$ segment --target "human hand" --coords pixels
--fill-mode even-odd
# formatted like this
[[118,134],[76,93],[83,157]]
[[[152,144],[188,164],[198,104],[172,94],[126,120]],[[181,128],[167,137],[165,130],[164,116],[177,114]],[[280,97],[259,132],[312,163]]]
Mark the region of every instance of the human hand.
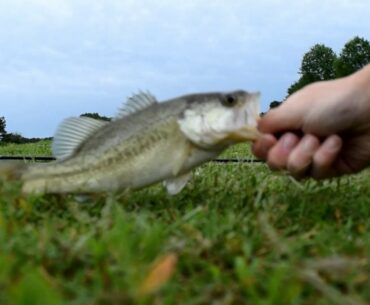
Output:
[[357,172],[370,165],[370,67],[348,77],[336,80],[314,83],[293,94],[279,107],[270,111],[260,119],[258,127],[263,134],[253,145],[253,151],[256,156],[267,161],[272,169],[287,170],[295,177],[300,178],[309,176],[319,179]]

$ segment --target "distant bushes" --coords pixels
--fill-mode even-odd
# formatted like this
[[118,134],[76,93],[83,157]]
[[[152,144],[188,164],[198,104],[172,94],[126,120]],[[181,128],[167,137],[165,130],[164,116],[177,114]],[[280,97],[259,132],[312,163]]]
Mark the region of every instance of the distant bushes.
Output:
[[[4,117],[0,117],[0,145],[8,144],[10,143],[19,144],[34,143],[45,140],[52,140],[52,137],[44,138],[27,138],[18,133],[8,133],[6,130],[6,121]],[[109,121],[113,120],[112,119],[112,118],[100,115],[101,114],[95,113],[86,113],[79,115],[82,117],[88,117],[100,120]]]
[[100,115],[101,114],[95,113],[83,113],[85,114],[81,114],[80,117],[87,117],[99,120],[107,121],[111,121],[112,119],[112,118]]
[[42,140],[49,140],[53,138],[27,138],[17,133],[8,133],[6,130],[6,121],[4,117],[0,117],[0,145],[5,144],[13,143],[18,144],[33,143],[38,142]]
[[53,139],[51,137],[47,138],[27,138],[17,133],[6,133],[2,135],[0,143],[1,144],[6,144],[13,143],[18,144],[35,143],[44,140],[49,140]]

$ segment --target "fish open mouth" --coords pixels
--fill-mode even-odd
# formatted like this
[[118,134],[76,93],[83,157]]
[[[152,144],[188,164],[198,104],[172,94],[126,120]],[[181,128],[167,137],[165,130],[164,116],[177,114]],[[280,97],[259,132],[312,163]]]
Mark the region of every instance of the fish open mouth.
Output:
[[257,123],[260,118],[259,113],[259,103],[260,93],[253,93],[252,96],[252,101],[250,96],[246,98],[245,105],[244,103],[244,108],[241,112],[242,116],[244,116],[243,120],[244,122],[241,127],[237,129],[232,131],[227,135],[227,139],[236,142],[255,141],[261,134],[257,128]]

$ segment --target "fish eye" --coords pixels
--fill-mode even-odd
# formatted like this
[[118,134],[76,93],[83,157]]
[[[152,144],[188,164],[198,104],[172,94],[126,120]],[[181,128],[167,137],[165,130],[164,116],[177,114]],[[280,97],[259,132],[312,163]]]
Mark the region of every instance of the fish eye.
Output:
[[237,101],[236,97],[233,95],[229,95],[231,94],[227,95],[226,95],[224,99],[222,99],[222,104],[227,107],[234,107],[232,106],[236,105]]

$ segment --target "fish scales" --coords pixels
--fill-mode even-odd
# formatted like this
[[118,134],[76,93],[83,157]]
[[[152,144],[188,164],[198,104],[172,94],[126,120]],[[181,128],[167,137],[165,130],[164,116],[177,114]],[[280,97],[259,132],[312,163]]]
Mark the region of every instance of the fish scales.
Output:
[[186,107],[185,100],[180,100],[173,103],[170,99],[170,101],[152,105],[142,111],[135,113],[128,117],[124,117],[114,121],[97,132],[95,136],[89,139],[76,150],[76,154],[81,151],[88,151],[95,150],[100,151],[126,140],[131,137],[137,137],[139,134],[147,129],[151,129],[157,126],[162,126],[163,122],[169,119],[176,119]]
[[230,145],[254,138],[258,113],[258,94],[251,94],[242,90],[229,93],[213,93],[189,95],[158,103],[152,95],[143,93],[129,98],[127,105],[113,121],[108,123],[87,118],[71,118],[64,121],[59,128],[54,139],[53,149],[60,160],[54,163],[27,168],[21,177],[25,193],[39,192],[60,193],[82,193],[121,190],[129,188],[137,189],[163,180],[168,190],[172,195],[181,190],[189,179],[193,168],[215,157]]
[[[80,189],[86,192],[94,192],[108,188],[129,188],[133,185],[140,187],[142,183],[137,183],[135,177],[138,177],[145,182],[154,180],[147,174],[155,171],[164,173],[159,176],[164,176],[169,167],[174,167],[178,160],[174,151],[186,143],[186,139],[179,129],[176,121],[172,118],[158,123],[151,129],[147,128],[141,133],[131,136],[117,146],[105,150],[103,154],[98,157],[86,155],[89,150],[81,150],[75,157],[55,165],[56,166],[48,168],[51,173],[46,181],[41,181],[43,188],[50,192],[57,190],[63,189],[67,192],[77,191]],[[36,184],[41,182],[36,179],[29,183],[28,187],[32,188]],[[32,172],[30,175],[26,178],[32,179]],[[142,176],[146,176],[145,180]],[[106,181],[109,181],[108,186]]]
[[143,145],[140,147],[155,145],[158,141],[168,139],[170,129],[176,130],[175,117],[182,109],[182,107],[172,107],[163,107],[165,103],[156,104],[142,112],[136,113],[130,117],[126,118],[122,118],[103,128],[93,137],[89,139],[75,150],[75,154],[66,160],[60,161],[54,164],[54,166],[47,165],[43,168],[35,168],[25,175],[25,178],[37,177],[40,174],[44,174],[48,171],[53,175],[63,175],[71,173],[76,173],[88,170],[92,167],[104,168],[104,162],[126,161],[140,153],[137,141],[145,141],[147,145]]

